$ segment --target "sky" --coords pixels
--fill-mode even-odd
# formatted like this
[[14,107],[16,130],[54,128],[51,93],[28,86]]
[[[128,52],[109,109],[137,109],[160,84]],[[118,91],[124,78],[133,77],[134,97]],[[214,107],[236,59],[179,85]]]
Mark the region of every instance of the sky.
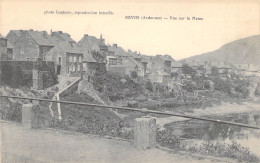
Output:
[[[115,43],[126,50],[130,49],[147,55],[168,54],[177,60],[215,50],[227,43],[238,39],[260,34],[260,0],[230,0],[226,1],[222,0],[193,0],[191,3],[186,0],[171,0],[157,1],[151,0],[146,2],[115,0],[98,0],[94,1],[74,0],[69,1],[65,0],[59,0],[54,2],[50,0],[44,1],[22,0],[0,0],[0,34],[6,36],[11,29],[16,30],[25,30],[32,29],[42,31],[62,31],[70,34],[73,39],[78,41],[86,34],[99,37],[101,33],[106,43],[111,45]],[[114,15],[94,15],[92,14],[78,15],[74,13],[78,11],[98,12],[102,11],[106,12],[111,11]],[[164,20],[155,20],[141,19],[142,16],[161,17]],[[56,14],[56,11],[69,11],[74,14]],[[125,19],[125,16],[139,16],[139,19]],[[171,20],[170,16],[178,18],[185,17],[185,20]],[[203,20],[186,20],[189,17],[203,18]],[[44,14],[45,11],[54,11],[54,14]]]

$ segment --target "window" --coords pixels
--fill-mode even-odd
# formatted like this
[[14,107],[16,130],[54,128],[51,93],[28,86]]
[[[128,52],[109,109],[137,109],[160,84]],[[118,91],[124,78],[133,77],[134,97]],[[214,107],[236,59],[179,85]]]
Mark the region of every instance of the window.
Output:
[[58,65],[61,65],[61,57],[58,57]]
[[78,71],[81,71],[80,65],[78,65]]
[[110,58],[109,61],[109,65],[117,65],[117,59],[113,58]]
[[77,56],[74,56],[74,62],[77,62]]
[[5,39],[1,39],[1,46],[6,47],[7,47],[7,40]]
[[44,54],[47,53],[47,47],[43,47],[43,52]]
[[82,60],[82,55],[80,55],[79,57],[79,61],[81,64]]
[[73,59],[71,54],[69,57],[69,62],[72,62]]

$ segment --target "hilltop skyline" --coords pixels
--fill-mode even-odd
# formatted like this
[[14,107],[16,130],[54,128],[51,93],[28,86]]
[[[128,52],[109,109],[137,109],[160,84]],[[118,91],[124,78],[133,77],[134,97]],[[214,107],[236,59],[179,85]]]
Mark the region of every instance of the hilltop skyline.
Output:
[[[259,34],[259,6],[257,1],[250,0],[250,3],[238,3],[234,1],[227,2],[221,1],[215,4],[198,1],[202,3],[187,3],[166,2],[162,3],[152,2],[148,4],[105,2],[102,4],[93,2],[82,2],[78,1],[62,3],[61,2],[48,2],[39,6],[38,3],[30,1],[23,3],[14,0],[8,2],[4,0],[1,3],[1,18],[0,33],[5,36],[12,29],[22,29],[27,30],[32,29],[41,31],[46,30],[49,34],[51,29],[54,31],[63,31],[70,34],[75,41],[79,41],[86,33],[99,38],[101,33],[107,44],[117,44],[126,50],[130,49],[147,55],[168,54],[177,60],[183,59],[192,56],[218,49],[225,44],[239,39],[248,37]],[[191,16],[202,17],[204,21],[176,21],[170,20],[166,21],[148,20],[129,20],[124,17],[130,15],[151,16],[161,16],[165,17],[176,16]],[[72,11],[112,11],[115,15],[82,15],[78,16],[74,15],[46,15],[42,14],[47,10]],[[9,12],[9,8],[16,7],[16,14]],[[23,8],[18,6],[23,5]]]

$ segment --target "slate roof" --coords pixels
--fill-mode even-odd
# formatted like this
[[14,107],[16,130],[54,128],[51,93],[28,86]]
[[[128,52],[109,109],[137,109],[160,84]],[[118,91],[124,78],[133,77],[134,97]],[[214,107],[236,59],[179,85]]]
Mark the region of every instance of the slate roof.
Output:
[[121,47],[119,46],[115,47],[117,46],[109,46],[108,49],[109,51],[113,51],[115,56],[120,57],[118,56],[126,57],[130,57],[132,56]]
[[129,51],[127,52],[135,58],[141,59],[142,58],[140,53],[138,54],[135,52]]
[[20,37],[22,34],[22,30],[11,30],[9,31],[13,33],[18,37]]
[[93,51],[100,51],[100,49],[99,45],[101,45],[106,46],[104,42],[100,41],[101,40],[93,36],[85,35],[84,36],[77,44],[80,48],[81,47],[88,49],[86,50]]
[[169,61],[174,62],[175,60],[169,55],[156,55],[156,59],[160,58],[161,59],[165,61]]
[[57,31],[51,33],[51,35],[54,35],[52,36],[57,37],[63,41],[74,42],[76,41],[72,39],[68,33],[65,33],[61,31],[59,31],[55,32]]
[[130,57],[128,59],[134,63],[136,65],[141,68],[143,67],[143,65],[137,62],[134,58]]
[[47,46],[55,46],[57,43],[54,39],[50,37],[46,31],[37,31],[29,30],[27,31],[30,36],[36,41],[38,45]]
[[[6,38],[11,42],[9,43],[12,43],[13,44],[16,40],[18,38],[22,35],[22,30],[10,30]],[[15,36],[16,37],[11,37],[11,36]],[[14,35],[11,35],[12,34]]]

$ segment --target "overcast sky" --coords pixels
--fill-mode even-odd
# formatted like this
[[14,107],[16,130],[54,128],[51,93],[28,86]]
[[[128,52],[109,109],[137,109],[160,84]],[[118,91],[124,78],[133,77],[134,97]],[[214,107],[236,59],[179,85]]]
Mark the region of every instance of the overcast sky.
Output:
[[[110,44],[116,43],[126,50],[130,49],[134,51],[139,51],[144,54],[150,55],[163,54],[169,54],[175,59],[180,59],[206,52],[215,50],[226,43],[231,41],[250,36],[259,34],[260,0],[251,0],[235,1],[231,0],[227,2],[219,0],[215,1],[193,1],[193,3],[186,3],[189,1],[172,1],[141,3],[137,1],[130,3],[115,1],[75,1],[59,1],[55,2],[49,1],[41,1],[35,2],[31,0],[30,1],[0,0],[0,31],[2,35],[6,36],[10,29],[23,29],[46,30],[49,34],[51,29],[55,31],[60,30],[69,33],[74,40],[78,41],[86,34],[92,35],[98,37],[102,34],[106,42]],[[48,15],[44,15],[45,10],[57,12],[55,11],[112,11],[115,15],[64,15],[58,14]],[[133,20],[125,19],[125,16],[148,16],[168,18],[164,20]],[[204,20],[181,20],[170,20],[170,16],[177,17],[199,17]]]

